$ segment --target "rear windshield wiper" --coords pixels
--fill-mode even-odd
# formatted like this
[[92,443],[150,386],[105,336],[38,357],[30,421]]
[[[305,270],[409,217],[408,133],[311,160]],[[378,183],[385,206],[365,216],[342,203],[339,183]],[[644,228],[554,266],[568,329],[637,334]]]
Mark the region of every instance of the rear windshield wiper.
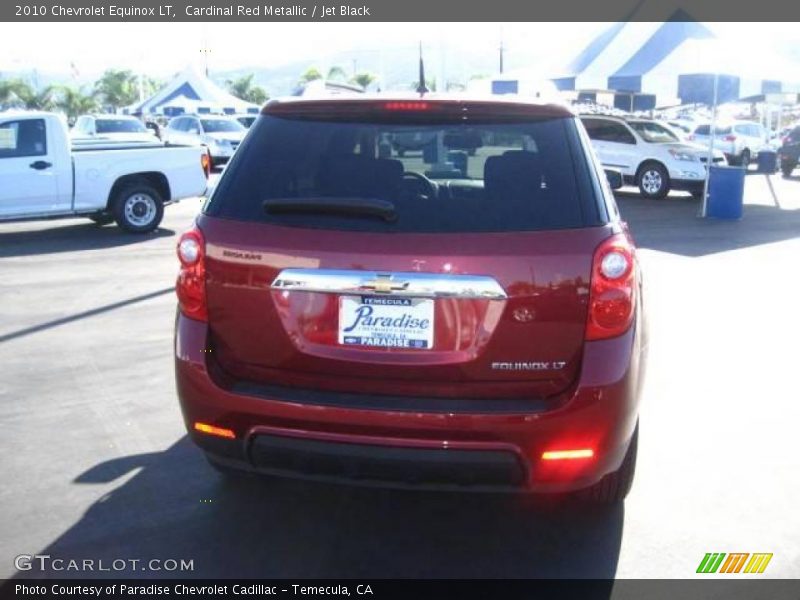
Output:
[[264,200],[263,205],[264,211],[271,214],[294,213],[309,213],[364,217],[376,217],[388,222],[394,222],[397,218],[396,207],[392,202],[376,198],[346,197],[310,197],[308,198],[281,198]]

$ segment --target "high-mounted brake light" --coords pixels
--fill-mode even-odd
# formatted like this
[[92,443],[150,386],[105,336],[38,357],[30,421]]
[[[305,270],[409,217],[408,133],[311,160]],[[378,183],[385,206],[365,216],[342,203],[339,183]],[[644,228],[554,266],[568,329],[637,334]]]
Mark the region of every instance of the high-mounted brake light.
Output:
[[586,340],[599,340],[618,336],[627,331],[632,322],[634,313],[636,281],[634,263],[634,246],[626,234],[617,234],[601,243],[594,254],[590,287],[588,315],[586,333]]
[[207,322],[207,310],[205,284],[205,242],[202,232],[196,227],[182,234],[178,242],[177,252],[181,267],[177,278],[176,289],[180,309],[184,316],[199,321]]
[[195,422],[194,427],[195,430],[206,434],[229,439],[235,439],[235,433],[231,429],[223,428],[200,422]]
[[429,103],[424,101],[391,101],[384,104],[385,110],[394,111],[425,111],[429,109]]

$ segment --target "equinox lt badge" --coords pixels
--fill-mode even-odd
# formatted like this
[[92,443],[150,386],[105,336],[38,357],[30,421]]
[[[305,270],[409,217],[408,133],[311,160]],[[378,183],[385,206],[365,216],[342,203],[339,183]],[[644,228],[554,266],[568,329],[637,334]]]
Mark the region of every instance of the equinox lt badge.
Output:
[[566,361],[537,361],[529,362],[526,361],[522,362],[493,362],[490,367],[494,370],[519,371],[532,371],[555,370],[560,370],[566,365]]

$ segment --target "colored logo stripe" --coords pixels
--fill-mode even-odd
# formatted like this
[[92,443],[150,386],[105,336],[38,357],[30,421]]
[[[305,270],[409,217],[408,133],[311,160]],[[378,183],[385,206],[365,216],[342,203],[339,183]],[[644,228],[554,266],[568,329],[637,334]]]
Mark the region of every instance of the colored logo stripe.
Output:
[[716,573],[725,556],[725,553],[706,553],[703,559],[697,569],[696,573]]
[[753,554],[744,571],[746,573],[763,573],[771,559],[773,555],[772,553],[756,553],[758,554]]
[[720,569],[720,573],[739,573],[750,553],[730,553]]
[[744,573],[750,573],[755,574],[764,572],[773,555],[772,553],[756,553],[752,554],[746,553],[706,553],[696,571],[698,573],[725,573],[729,574],[742,572],[744,566]]

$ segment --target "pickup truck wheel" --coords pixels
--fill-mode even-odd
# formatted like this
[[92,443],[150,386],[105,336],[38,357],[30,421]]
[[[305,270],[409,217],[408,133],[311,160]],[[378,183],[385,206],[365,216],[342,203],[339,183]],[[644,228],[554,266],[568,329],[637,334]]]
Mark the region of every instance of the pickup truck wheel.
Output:
[[117,194],[112,204],[114,217],[118,226],[131,233],[147,233],[157,228],[163,217],[163,201],[158,191],[150,186],[143,184],[134,184],[122,188]]
[[106,225],[112,223],[115,219],[113,215],[109,213],[99,213],[101,214],[90,215],[88,218],[95,223],[101,226]]
[[666,197],[670,189],[670,183],[669,176],[665,168],[661,164],[653,162],[649,162],[640,167],[637,179],[641,195],[646,198],[659,199]]
[[796,163],[781,163],[781,170],[784,177],[789,178],[793,171],[796,166]]

